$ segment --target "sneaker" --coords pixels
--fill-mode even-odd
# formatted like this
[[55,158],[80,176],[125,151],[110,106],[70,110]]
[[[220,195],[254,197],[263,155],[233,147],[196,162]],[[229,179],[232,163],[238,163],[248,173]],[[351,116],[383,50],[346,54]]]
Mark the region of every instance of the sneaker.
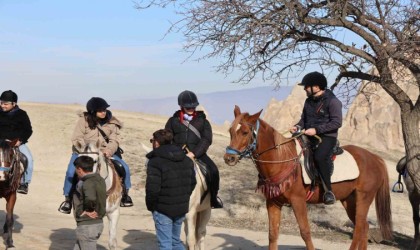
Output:
[[123,196],[120,203],[120,207],[129,207],[133,206],[133,202],[130,196],[128,195],[123,195]]
[[223,204],[222,200],[218,197],[215,197],[217,198],[213,201],[211,203],[212,208],[215,209],[223,208]]
[[17,190],[18,193],[23,194],[27,194],[28,192],[28,183],[22,183],[24,184],[20,184]]
[[58,209],[59,212],[66,214],[70,214],[72,207],[72,206],[71,202],[66,200],[67,201],[62,202]]
[[329,205],[333,204],[337,201],[336,200],[335,196],[332,191],[329,191],[325,192],[325,193],[323,197],[324,201],[324,204]]

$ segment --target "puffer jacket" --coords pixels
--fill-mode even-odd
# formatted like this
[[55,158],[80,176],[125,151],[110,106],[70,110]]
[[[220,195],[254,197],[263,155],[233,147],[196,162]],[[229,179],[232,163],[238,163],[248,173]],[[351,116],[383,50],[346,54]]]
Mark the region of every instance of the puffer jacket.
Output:
[[172,144],[168,144],[166,145],[162,145],[150,152],[146,156],[149,160],[147,166],[146,191],[146,195],[145,199],[147,208],[150,211],[157,211],[171,218],[179,217],[187,213],[189,209],[189,198],[196,184],[194,165],[193,161],[184,154],[180,147]]
[[197,129],[200,133],[201,139],[190,129],[182,123],[180,118],[182,114],[180,110],[177,110],[174,114],[166,123],[165,128],[171,130],[174,136],[174,143],[182,147],[182,146],[187,145],[188,149],[193,152],[196,158],[199,158],[205,154],[209,148],[212,143],[212,128],[203,111],[197,111],[193,118],[189,124]]
[[102,129],[107,136],[109,140],[108,144],[97,128],[93,129],[89,128],[89,126],[85,116],[82,113],[81,116],[77,122],[71,139],[73,147],[73,151],[75,151],[74,148],[78,143],[84,146],[90,143],[95,143],[99,140],[100,144],[100,148],[102,151],[106,149],[110,151],[113,156],[117,150],[119,145],[119,141],[120,129],[122,127],[122,123],[118,119],[114,117],[110,111],[107,111],[106,121],[104,124],[100,124],[96,125]]

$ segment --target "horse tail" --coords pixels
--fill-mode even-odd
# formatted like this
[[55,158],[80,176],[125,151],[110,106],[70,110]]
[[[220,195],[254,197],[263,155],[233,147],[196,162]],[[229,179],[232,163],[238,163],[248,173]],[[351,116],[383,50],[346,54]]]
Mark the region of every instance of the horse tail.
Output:
[[383,177],[383,181],[381,186],[376,194],[375,200],[375,204],[377,217],[377,221],[378,221],[382,237],[386,240],[392,240],[393,237],[392,232],[392,220],[391,205],[391,201],[389,187],[389,179],[387,170],[384,160],[380,159],[382,167]]

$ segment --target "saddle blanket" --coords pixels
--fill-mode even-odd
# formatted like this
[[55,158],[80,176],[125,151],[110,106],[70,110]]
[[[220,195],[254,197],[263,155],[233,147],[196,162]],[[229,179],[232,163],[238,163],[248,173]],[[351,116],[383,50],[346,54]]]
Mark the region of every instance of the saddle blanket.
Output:
[[[353,156],[347,151],[343,149],[344,152],[341,154],[336,156],[335,160],[333,161],[334,165],[334,169],[333,174],[331,177],[331,183],[335,183],[350,180],[356,179],[359,175],[359,170],[356,162]],[[303,178],[305,184],[311,184],[311,180],[308,175],[304,166],[304,159],[303,155],[299,158],[302,171]],[[296,141],[296,147],[298,154],[302,151],[301,145]]]

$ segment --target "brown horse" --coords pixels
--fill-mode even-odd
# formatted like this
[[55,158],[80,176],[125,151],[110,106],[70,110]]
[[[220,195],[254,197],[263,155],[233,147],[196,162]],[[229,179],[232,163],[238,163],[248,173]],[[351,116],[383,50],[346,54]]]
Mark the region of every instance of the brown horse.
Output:
[[19,185],[20,180],[23,172],[23,166],[21,166],[21,154],[18,149],[15,145],[17,140],[12,141],[6,140],[0,140],[0,164],[1,162],[0,171],[0,198],[6,198],[6,218],[5,223],[3,227],[3,233],[6,235],[5,242],[7,248],[11,248],[14,247],[13,243],[12,232],[14,223],[13,212],[16,201],[17,195],[16,191]]
[[[226,164],[233,166],[243,157],[250,157],[255,164],[261,178],[260,183],[265,195],[269,221],[269,250],[278,249],[277,243],[281,218],[281,209],[284,204],[290,204],[293,210],[299,226],[301,236],[305,243],[307,249],[315,250],[311,237],[307,213],[306,202],[314,204],[323,202],[323,188],[316,188],[313,196],[307,201],[307,194],[311,186],[304,184],[295,141],[284,137],[259,117],[262,111],[252,115],[241,113],[239,106],[235,106],[234,112],[235,118],[229,131],[231,138],[230,144],[224,157]],[[357,163],[360,172],[359,177],[353,180],[340,182],[332,184],[332,189],[336,197],[342,204],[346,210],[348,216],[355,226],[352,242],[350,249],[367,249],[368,237],[368,228],[367,216],[369,208],[374,199],[378,221],[384,239],[392,239],[392,229],[388,173],[384,162],[380,157],[366,150],[356,146],[349,145],[341,147],[352,155]]]

